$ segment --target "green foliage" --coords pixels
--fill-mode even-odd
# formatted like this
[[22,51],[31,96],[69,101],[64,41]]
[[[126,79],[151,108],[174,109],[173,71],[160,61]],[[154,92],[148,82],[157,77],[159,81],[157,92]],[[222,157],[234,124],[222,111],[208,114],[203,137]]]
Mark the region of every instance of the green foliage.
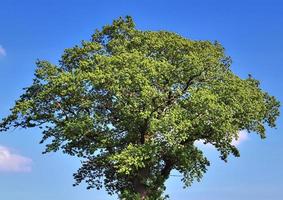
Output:
[[43,138],[41,142],[52,141],[46,145],[45,153],[62,149],[64,153],[79,157],[83,160],[82,166],[74,175],[77,184],[85,180],[89,188],[100,189],[103,185],[110,194],[118,193],[121,199],[163,199],[162,194],[165,189],[164,183],[173,169],[178,170],[183,176],[182,180],[187,187],[195,180],[199,181],[205,172],[209,163],[200,150],[194,145],[195,141],[202,140],[215,146],[220,153],[222,159],[226,161],[229,154],[239,156],[238,150],[231,143],[241,129],[259,133],[261,137],[265,138],[265,125],[275,127],[275,121],[279,113],[279,103],[276,99],[260,89],[259,82],[250,76],[246,79],[241,79],[230,70],[231,59],[224,54],[224,48],[217,42],[189,40],[174,33],[163,31],[137,31],[131,17],[120,18],[93,35],[91,41],[83,41],[81,45],[66,49],[58,66],[45,61],[38,61],[33,83],[16,102],[9,116],[3,119],[0,125],[0,130],[5,131],[12,127],[28,128],[37,126],[43,129]]

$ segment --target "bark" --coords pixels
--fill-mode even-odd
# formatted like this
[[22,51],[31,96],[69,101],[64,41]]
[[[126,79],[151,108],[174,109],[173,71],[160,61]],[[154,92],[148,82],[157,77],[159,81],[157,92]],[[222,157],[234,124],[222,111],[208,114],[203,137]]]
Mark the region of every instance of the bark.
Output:
[[146,186],[138,180],[135,180],[133,185],[134,189],[135,192],[139,194],[140,194],[141,198],[141,200],[145,200],[148,195],[148,192]]
[[144,180],[149,176],[149,169],[147,169],[145,168],[140,170],[139,176],[136,177],[133,181],[133,186],[134,192],[140,195],[141,196],[141,200],[145,200],[146,199],[152,195],[152,192],[156,192],[164,183],[168,178],[173,167],[174,167],[174,163],[172,160],[166,159],[164,168],[160,171],[160,175],[159,176],[155,182],[155,184],[154,188],[149,188],[144,184]]
[[144,183],[144,181],[149,175],[149,168],[143,168],[139,170],[139,174],[138,176],[134,178],[133,183],[133,187],[135,192],[139,194],[140,194],[142,200],[146,199],[147,196],[148,198],[149,193],[148,189]]

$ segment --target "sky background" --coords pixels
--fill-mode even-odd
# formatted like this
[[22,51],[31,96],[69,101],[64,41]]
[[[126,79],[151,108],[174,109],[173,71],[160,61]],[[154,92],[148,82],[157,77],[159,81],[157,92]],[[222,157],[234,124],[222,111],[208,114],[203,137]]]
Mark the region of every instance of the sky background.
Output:
[[[88,40],[95,29],[99,29],[104,25],[121,16],[131,15],[134,19],[139,30],[166,30],[175,32],[189,39],[219,41],[226,49],[227,54],[231,56],[233,60],[232,70],[242,78],[246,78],[249,73],[262,82],[260,86],[283,102],[282,81],[283,68],[282,64],[283,54],[283,1],[277,0],[237,0],[232,1],[172,0],[114,0],[110,1],[82,0],[40,0],[32,1],[0,0],[0,119],[8,114],[11,107],[22,92],[22,88],[29,86],[32,82],[36,59],[42,59],[57,63],[64,49],[79,44],[81,40]],[[167,182],[167,192],[173,200],[254,200],[281,200],[283,195],[283,148],[282,117],[279,117],[277,129],[267,129],[267,139],[261,140],[258,135],[242,133],[241,141],[237,144],[241,152],[241,158],[230,157],[227,164],[218,158],[219,154],[209,146],[202,146],[212,164],[202,181],[184,190],[178,177],[171,177]],[[80,160],[60,153],[41,155],[45,145],[39,145],[41,134],[38,129],[23,130],[17,129],[0,134],[0,199],[7,200],[53,200],[66,199],[70,200],[85,199],[100,200],[117,199],[107,195],[105,191],[86,190],[84,184],[77,187],[72,187],[73,179],[72,175],[80,165]]]

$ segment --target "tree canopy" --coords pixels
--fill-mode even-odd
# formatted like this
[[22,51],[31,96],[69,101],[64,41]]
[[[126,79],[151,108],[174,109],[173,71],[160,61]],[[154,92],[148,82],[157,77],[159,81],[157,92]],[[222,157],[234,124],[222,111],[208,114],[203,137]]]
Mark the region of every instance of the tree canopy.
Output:
[[239,156],[239,150],[230,142],[237,137],[240,130],[258,133],[264,139],[266,126],[275,127],[275,121],[279,114],[279,102],[260,88],[260,83],[250,75],[244,80],[230,70],[231,60],[223,48],[218,42],[191,40],[174,33],[165,31],[142,31],[137,29],[131,17],[115,19],[112,25],[107,25],[93,34],[90,41],[82,41],[81,45],[66,49],[57,65],[43,60],[37,61],[34,79],[32,85],[26,88],[11,110],[11,114],[0,122],[0,131],[5,131],[12,127],[20,127],[24,128],[41,127],[43,136],[41,143],[47,143],[44,153],[61,150],[65,153],[83,159],[82,165],[74,175],[76,185],[84,181],[88,184],[88,188],[105,188],[110,194],[117,193],[121,199],[163,199],[164,184],[173,169],[182,173],[182,180],[187,187],[195,180],[200,180],[210,163],[194,143],[199,140],[212,144],[220,153],[220,158],[226,161],[229,155]]

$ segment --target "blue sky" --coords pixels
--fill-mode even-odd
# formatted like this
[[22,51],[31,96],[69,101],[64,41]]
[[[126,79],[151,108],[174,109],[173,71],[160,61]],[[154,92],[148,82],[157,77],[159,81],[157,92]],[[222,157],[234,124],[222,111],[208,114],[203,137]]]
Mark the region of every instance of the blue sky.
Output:
[[[82,0],[40,0],[32,1],[0,0],[0,118],[4,117],[16,99],[22,92],[22,88],[31,84],[36,59],[46,59],[56,64],[64,49],[80,43],[80,41],[89,39],[94,30],[110,22],[120,16],[129,15],[133,16],[138,28],[144,30],[167,30],[176,32],[190,39],[217,40],[222,43],[233,60],[232,68],[235,73],[244,78],[250,73],[262,82],[262,88],[283,102],[282,86],[283,70],[282,64],[283,52],[283,2],[279,0],[240,0],[236,1],[196,0],[114,0],[110,1]],[[228,164],[218,160],[218,153],[210,147],[203,147],[212,164],[202,181],[184,190],[178,177],[171,177],[167,183],[167,191],[172,199],[185,200],[252,200],[281,200],[283,195],[283,149],[282,116],[278,121],[277,129],[267,129],[267,139],[262,140],[255,134],[244,135],[243,140],[238,146],[241,152],[241,158],[230,158]],[[45,147],[38,144],[42,133],[37,129],[26,130],[18,129],[0,135],[0,199],[11,200],[25,199],[32,200],[69,199],[67,200],[87,199],[104,200],[117,198],[108,196],[104,191],[86,190],[84,185],[72,188],[72,174],[80,165],[79,160],[60,153],[44,155],[40,154]]]

